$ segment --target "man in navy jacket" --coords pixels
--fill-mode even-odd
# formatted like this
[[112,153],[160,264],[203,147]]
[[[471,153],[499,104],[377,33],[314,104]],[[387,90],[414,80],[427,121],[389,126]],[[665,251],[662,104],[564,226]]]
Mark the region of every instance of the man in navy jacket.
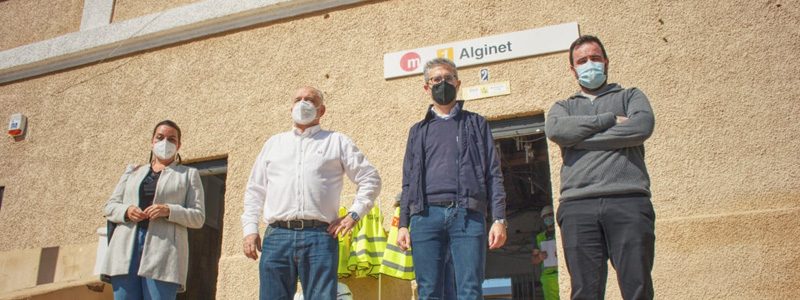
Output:
[[[410,129],[404,161],[398,246],[406,250],[413,245],[413,258],[420,299],[442,299],[445,273],[445,257],[451,256],[456,279],[456,291],[458,299],[482,299],[482,291],[487,243],[490,250],[502,247],[506,240],[505,201],[506,196],[500,164],[488,122],[482,116],[462,109],[464,102],[455,100],[460,83],[455,64],[446,58],[437,58],[426,63],[424,70],[424,89],[434,101],[427,110],[424,118]],[[487,235],[486,229],[486,216],[490,211],[493,222]]]

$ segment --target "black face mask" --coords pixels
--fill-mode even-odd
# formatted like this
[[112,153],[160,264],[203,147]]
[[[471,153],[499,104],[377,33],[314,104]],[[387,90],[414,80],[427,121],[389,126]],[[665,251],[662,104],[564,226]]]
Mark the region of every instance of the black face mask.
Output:
[[447,105],[451,103],[456,97],[456,90],[455,86],[444,80],[436,85],[431,86],[431,90],[432,96],[435,102],[441,105]]

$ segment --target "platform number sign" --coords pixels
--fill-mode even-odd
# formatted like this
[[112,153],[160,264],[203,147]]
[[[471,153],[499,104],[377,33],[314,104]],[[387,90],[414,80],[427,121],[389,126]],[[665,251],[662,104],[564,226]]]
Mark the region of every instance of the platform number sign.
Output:
[[484,68],[480,70],[480,81],[483,82],[488,82],[489,80],[489,70],[486,68]]

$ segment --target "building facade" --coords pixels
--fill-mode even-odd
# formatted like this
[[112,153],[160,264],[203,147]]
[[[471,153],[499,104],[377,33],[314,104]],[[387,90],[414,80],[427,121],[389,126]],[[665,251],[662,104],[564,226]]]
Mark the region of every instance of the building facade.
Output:
[[[383,54],[573,22],[581,33],[600,36],[610,59],[609,81],[642,89],[649,98],[656,116],[656,130],[646,145],[656,215],[656,258],[653,272],[656,297],[663,299],[787,299],[800,287],[800,188],[800,103],[800,61],[793,56],[800,47],[800,4],[789,1],[602,1],[590,4],[578,1],[431,1],[283,0],[260,1],[0,0],[0,61],[0,116],[5,122],[17,112],[27,116],[26,135],[0,142],[0,298],[50,294],[92,283],[99,228],[106,226],[101,209],[127,164],[147,162],[152,127],[164,118],[176,121],[183,130],[181,154],[185,161],[205,170],[204,183],[214,194],[210,220],[196,243],[214,246],[204,250],[204,269],[195,273],[216,274],[194,279],[213,288],[205,291],[219,299],[255,299],[258,291],[257,263],[243,257],[240,221],[243,194],[251,166],[268,136],[291,129],[290,98],[297,86],[312,85],[325,92],[327,111],[321,126],[348,134],[383,175],[383,189],[379,204],[387,218],[401,186],[402,160],[409,126],[423,117],[429,101],[420,75],[385,79]],[[540,139],[526,151],[524,143],[543,137],[536,130],[551,104],[578,91],[568,67],[568,52],[555,52],[459,68],[463,87],[482,84],[481,69],[489,71],[489,82],[509,82],[510,94],[468,101],[465,108],[488,117],[499,132],[520,123],[530,133],[503,135],[510,156],[524,150],[529,173],[533,205],[520,205],[519,216],[551,199],[557,205],[561,160],[558,146]],[[344,279],[358,299],[409,299],[413,291],[409,282],[384,277],[377,279]],[[524,237],[535,225],[512,221],[510,229],[522,237],[513,255],[524,264]],[[490,257],[486,272],[493,277],[512,276],[505,268],[515,262]],[[608,299],[620,298],[612,270],[608,284]],[[569,295],[569,277],[561,264],[561,296]],[[353,185],[346,185],[341,199],[347,204],[355,193]]]

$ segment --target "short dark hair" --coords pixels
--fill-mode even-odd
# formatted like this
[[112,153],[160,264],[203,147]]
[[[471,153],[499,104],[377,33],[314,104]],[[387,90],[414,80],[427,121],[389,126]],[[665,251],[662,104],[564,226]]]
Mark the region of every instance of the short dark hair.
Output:
[[174,128],[177,132],[179,142],[181,139],[181,130],[176,123],[170,120],[164,120],[160,122],[154,127],[153,132],[151,137],[155,136],[157,130],[159,126],[165,125]]
[[569,61],[571,66],[574,66],[573,55],[574,49],[581,45],[592,42],[598,44],[602,52],[604,59],[608,59],[606,52],[602,43],[596,36],[588,35],[582,35],[573,42],[570,47],[569,52]]

